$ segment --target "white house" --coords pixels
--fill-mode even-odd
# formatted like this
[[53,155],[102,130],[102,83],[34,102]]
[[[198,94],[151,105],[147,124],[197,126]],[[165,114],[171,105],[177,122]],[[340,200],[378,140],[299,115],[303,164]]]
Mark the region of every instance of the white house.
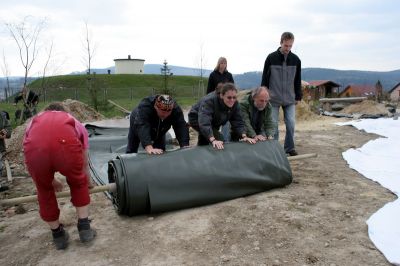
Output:
[[132,59],[130,55],[128,55],[128,58],[122,59],[114,59],[115,63],[115,74],[143,74],[144,72],[144,59]]

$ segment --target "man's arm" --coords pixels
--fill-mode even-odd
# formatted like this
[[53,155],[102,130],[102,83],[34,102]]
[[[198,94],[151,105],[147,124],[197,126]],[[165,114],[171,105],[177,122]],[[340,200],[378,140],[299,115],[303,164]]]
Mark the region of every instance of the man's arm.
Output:
[[151,134],[151,115],[153,111],[151,106],[143,105],[139,105],[138,110],[138,112],[135,123],[137,124],[138,132],[138,136],[143,147],[144,148],[149,145],[152,145]]
[[211,137],[214,137],[212,127],[212,119],[215,107],[213,102],[215,98],[210,98],[201,102],[199,106],[198,116],[199,134],[201,134],[205,137],[210,140]]
[[[240,102],[240,107],[241,115],[244,121],[246,128],[246,132],[249,137],[253,138],[257,135],[256,134],[251,124],[250,117],[249,111],[250,113],[250,107],[247,102],[242,102]],[[247,101],[247,97],[246,96],[246,101]]]
[[269,57],[270,56],[268,56],[265,61],[262,76],[261,86],[264,86],[269,88],[270,70],[271,63]]
[[264,124],[264,130],[267,137],[270,136],[274,136],[275,132],[275,123],[272,117],[272,107],[270,103],[268,103],[265,109]]
[[295,100],[297,101],[301,101],[302,97],[301,80],[301,63],[300,59],[298,59],[298,63],[296,66],[296,73],[294,82],[295,96]]
[[184,147],[189,146],[189,138],[190,140],[188,126],[184,118],[183,112],[179,106],[178,105],[174,111],[173,117],[173,123],[172,125],[177,139],[179,143],[180,147]]

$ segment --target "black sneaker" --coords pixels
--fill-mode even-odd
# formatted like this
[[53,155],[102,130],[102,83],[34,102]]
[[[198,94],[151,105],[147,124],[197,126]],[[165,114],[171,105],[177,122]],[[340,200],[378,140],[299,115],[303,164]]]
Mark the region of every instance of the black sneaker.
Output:
[[53,243],[54,243],[57,250],[62,250],[67,248],[68,246],[68,242],[69,236],[68,232],[64,230],[63,225],[60,225],[60,229],[56,232],[53,231],[52,233],[53,239]]
[[92,241],[95,237],[97,235],[96,230],[90,228],[86,230],[83,230],[79,231],[80,242],[85,243]]
[[90,223],[91,221],[87,218],[83,218],[85,219],[79,219],[78,222],[78,226],[77,224],[80,239],[82,243],[86,243],[91,241],[95,238],[96,234],[96,231],[90,227]]
[[297,150],[292,150],[289,152],[287,152],[287,155],[290,156],[296,156],[299,154],[295,151]]

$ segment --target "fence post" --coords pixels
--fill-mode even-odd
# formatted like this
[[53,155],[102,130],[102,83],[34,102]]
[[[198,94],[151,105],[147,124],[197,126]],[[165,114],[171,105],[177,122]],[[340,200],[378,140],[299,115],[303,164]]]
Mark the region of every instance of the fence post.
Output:
[[132,102],[133,98],[133,88],[130,88],[130,99]]

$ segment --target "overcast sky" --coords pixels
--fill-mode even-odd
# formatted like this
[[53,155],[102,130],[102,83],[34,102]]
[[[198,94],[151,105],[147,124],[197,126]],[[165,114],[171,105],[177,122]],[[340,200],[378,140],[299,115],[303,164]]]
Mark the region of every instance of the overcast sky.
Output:
[[17,54],[17,47],[4,26],[4,23],[19,23],[27,16],[34,16],[29,21],[46,18],[48,23],[40,38],[42,47],[37,61],[29,75],[34,76],[40,75],[46,50],[50,42],[54,41],[53,55],[48,74],[67,74],[73,71],[82,71],[86,68],[82,58],[85,54],[83,43],[86,20],[92,37],[92,44],[96,44],[96,52],[92,64],[92,68],[104,68],[114,66],[114,59],[131,57],[145,60],[145,64],[160,64],[166,59],[170,65],[189,67],[200,67],[201,50],[203,53],[203,67],[209,69],[215,68],[218,57],[223,56],[228,59],[228,70],[235,74],[251,71],[261,71],[267,54],[279,48],[280,34],[285,31],[292,31],[296,37],[292,51],[302,59],[302,67],[319,67],[346,70],[360,70],[387,71],[400,69],[400,0],[340,0],[330,1],[312,0],[260,1],[213,0],[193,1],[171,0],[144,0],[140,1],[124,0],[58,0],[0,0],[0,41],[1,63],[3,49],[12,76],[23,75],[23,69]]

